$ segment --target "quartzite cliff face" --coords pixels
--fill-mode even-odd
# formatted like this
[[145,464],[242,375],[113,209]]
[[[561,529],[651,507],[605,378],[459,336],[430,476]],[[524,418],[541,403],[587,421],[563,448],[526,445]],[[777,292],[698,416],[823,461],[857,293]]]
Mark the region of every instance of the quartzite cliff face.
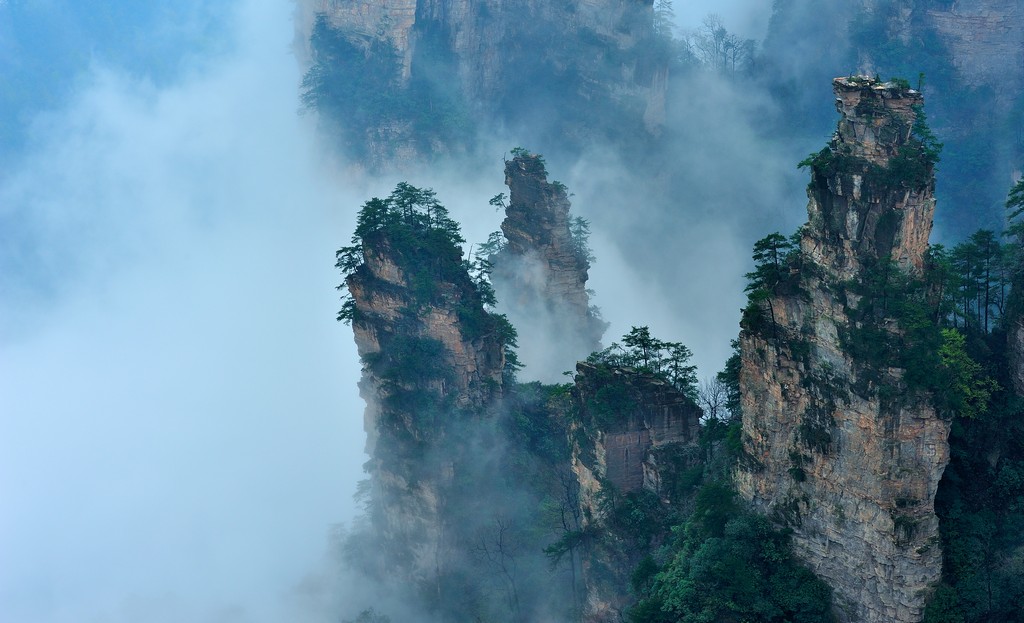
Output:
[[[841,120],[828,149],[816,156],[809,192],[809,220],[799,241],[803,264],[785,277],[789,285],[773,287],[757,309],[763,322],[757,328],[747,322],[740,338],[744,460],[735,475],[738,491],[758,509],[791,527],[795,553],[832,586],[841,620],[867,622],[920,622],[929,593],[940,577],[942,559],[933,501],[949,455],[947,440],[950,424],[938,415],[927,392],[906,387],[903,369],[888,367],[867,375],[863,361],[854,360],[844,347],[845,336],[859,328],[851,313],[859,301],[847,287],[888,255],[908,273],[921,270],[934,211],[932,165],[921,161],[921,150],[910,145],[920,94],[892,83],[840,78],[833,81]],[[901,332],[894,321],[880,320],[884,331]],[[900,167],[922,164],[916,176]]]
[[[465,0],[303,0],[299,3],[298,40],[309,43],[317,14],[326,16],[329,24],[352,43],[370,52],[375,41],[394,51],[400,66],[397,84],[377,86],[401,90],[430,83],[436,98],[453,101],[461,119],[454,124],[454,134],[465,132],[476,123],[491,123],[537,131],[563,143],[610,131],[658,133],[665,120],[665,100],[668,78],[668,48],[660,44],[654,31],[653,0],[573,0],[562,2],[487,0],[472,3]],[[453,134],[425,148],[412,119],[391,119],[384,128],[367,128],[373,154],[379,159],[399,159],[452,149]],[[376,94],[355,92],[349,96],[373,99]],[[594,115],[605,115],[598,124]]]
[[368,405],[365,414],[372,493],[371,519],[384,550],[378,560],[385,575],[411,583],[423,593],[440,593],[440,577],[457,550],[448,531],[448,491],[466,467],[458,436],[466,418],[481,417],[501,393],[504,356],[502,344],[494,331],[479,331],[472,336],[467,327],[489,320],[479,296],[461,265],[459,249],[452,247],[440,255],[384,228],[365,237],[362,242],[362,264],[346,279],[355,307],[352,323],[357,347],[365,368],[360,390]]
[[588,623],[613,623],[624,620],[627,610],[636,601],[629,580],[639,561],[659,547],[667,534],[653,535],[653,541],[636,541],[636,535],[620,533],[606,519],[608,497],[649,493],[665,506],[679,505],[682,501],[677,480],[684,470],[701,464],[702,454],[697,444],[701,411],[691,400],[662,378],[630,368],[580,362],[577,366],[573,394],[577,416],[569,431],[573,441],[572,469],[578,479],[583,532],[602,536],[590,539],[582,555],[582,566],[586,595],[581,619]]
[[507,244],[492,258],[494,268],[492,279],[501,309],[522,332],[519,352],[531,375],[549,381],[556,381],[579,360],[600,349],[600,339],[607,325],[594,314],[586,287],[589,265],[585,238],[579,233],[574,237],[571,227],[570,204],[565,187],[557,182],[549,184],[543,160],[537,155],[519,154],[505,164],[505,180],[510,192],[505,218],[501,226]]
[[[920,26],[915,30],[915,23],[933,28],[950,53],[950,59],[965,84],[974,87],[986,85],[993,88],[998,97],[1005,102],[1007,98],[1016,96],[1024,79],[1024,9],[1017,0],[960,0],[940,3],[910,2],[904,0],[892,25],[894,35],[905,42],[914,36],[920,36]],[[864,1],[866,10],[876,10],[877,0]],[[871,60],[868,54],[864,60]]]

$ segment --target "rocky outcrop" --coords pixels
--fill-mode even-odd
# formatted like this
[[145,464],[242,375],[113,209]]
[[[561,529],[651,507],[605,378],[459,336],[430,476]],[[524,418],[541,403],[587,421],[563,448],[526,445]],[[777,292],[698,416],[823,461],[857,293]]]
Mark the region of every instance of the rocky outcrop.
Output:
[[[929,40],[927,45],[932,48],[944,47],[963,84],[969,87],[989,86],[1001,97],[1013,97],[1024,79],[1024,8],[1015,0],[961,0],[946,2],[926,2],[918,0],[861,0],[859,10],[868,15],[881,11],[888,15],[887,38],[909,46],[915,38]],[[887,69],[874,67],[871,50],[858,50],[862,69],[871,71]]]
[[920,271],[932,224],[934,209],[934,184],[929,167],[919,162],[916,154],[908,153],[916,115],[915,109],[924,103],[918,92],[895,85],[858,78],[838,78],[833,81],[837,109],[841,116],[837,130],[828,148],[819,155],[826,170],[812,178],[804,247],[814,263],[828,270],[835,280],[845,281],[859,274],[865,263],[889,256],[905,269]]
[[670,491],[663,486],[665,479],[659,467],[656,451],[674,444],[693,444],[698,440],[701,411],[691,400],[656,375],[640,373],[632,369],[580,362],[576,367],[574,395],[580,410],[579,420],[583,431],[592,444],[578,445],[574,460],[574,468],[584,488],[587,508],[595,515],[598,509],[592,503],[599,480],[604,480],[621,493],[646,489],[664,498],[672,497]]
[[408,232],[395,233],[385,228],[366,235],[361,242],[362,262],[345,281],[354,303],[352,322],[358,351],[365,365],[360,390],[368,405],[365,414],[372,493],[371,520],[382,550],[379,562],[385,575],[411,583],[423,593],[440,592],[439,580],[454,549],[447,527],[446,505],[448,491],[465,466],[457,431],[467,419],[480,418],[502,392],[503,346],[495,332],[484,328],[491,317],[484,311],[478,294],[462,266],[457,247],[425,250],[424,245],[410,241]]
[[[563,133],[562,139],[588,136],[615,129],[611,123],[596,128],[591,114],[599,110],[611,110],[619,128],[636,126],[656,134],[664,121],[668,66],[667,48],[660,47],[653,29],[653,0],[575,0],[554,3],[535,0],[486,0],[472,3],[464,0],[303,0],[299,3],[298,40],[309,42],[316,14],[326,15],[331,25],[370,52],[372,41],[385,42],[402,62],[399,88],[432,83],[439,97],[454,99],[466,117],[456,125],[496,121],[505,126],[555,124],[548,130]],[[558,112],[534,118],[537,100],[556,105]],[[392,135],[389,140],[406,147],[412,138]],[[396,132],[397,124],[390,122],[388,130]],[[410,126],[409,133],[424,133]],[[432,149],[446,148],[438,143]]]
[[1024,9],[1017,0],[959,0],[944,7],[932,7],[927,10],[928,20],[943,39],[951,54],[951,59],[964,83],[972,87],[987,85],[994,87],[1001,95],[1010,96],[1019,91],[1024,80]]
[[[833,84],[842,117],[829,147],[813,157],[808,209],[809,219],[800,239],[799,259],[775,282],[766,284],[766,300],[752,305],[757,319],[746,319],[740,342],[744,457],[735,475],[736,488],[755,508],[791,528],[795,553],[834,588],[839,620],[865,622],[920,622],[929,593],[940,577],[942,559],[933,499],[948,458],[948,421],[938,416],[929,392],[907,385],[904,369],[859,360],[848,354],[848,336],[868,320],[853,315],[860,301],[848,285],[865,279],[867,271],[891,257],[909,274],[921,270],[934,207],[931,162],[913,130],[920,94],[895,84],[840,77]],[[875,321],[882,335],[898,336],[903,329],[884,314]]]
[[680,503],[678,480],[682,471],[701,463],[701,454],[697,446],[701,410],[688,398],[660,377],[631,369],[600,364],[578,363],[573,395],[578,415],[570,431],[573,442],[572,468],[579,482],[584,534],[601,533],[602,537],[592,539],[582,558],[586,597],[582,620],[593,623],[622,621],[626,610],[635,600],[630,590],[630,574],[643,557],[652,553],[658,542],[633,543],[628,534],[618,534],[607,518],[611,500],[617,496],[646,493],[655,495],[661,504],[669,506]]
[[577,228],[575,236],[571,225],[570,204],[565,187],[557,182],[548,182],[544,162],[539,155],[519,154],[505,164],[505,181],[511,192],[501,228],[507,243],[491,260],[494,266],[492,280],[501,310],[520,331],[520,355],[531,377],[554,383],[579,360],[600,348],[600,339],[606,326],[591,307],[586,287],[589,265],[587,243],[584,234]]

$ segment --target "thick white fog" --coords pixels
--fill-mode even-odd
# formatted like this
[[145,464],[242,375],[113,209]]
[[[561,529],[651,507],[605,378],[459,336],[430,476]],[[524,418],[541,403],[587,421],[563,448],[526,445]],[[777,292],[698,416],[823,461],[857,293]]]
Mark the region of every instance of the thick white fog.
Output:
[[684,32],[699,28],[706,17],[710,14],[719,16],[729,30],[745,38],[760,39],[765,35],[772,9],[773,2],[765,0],[720,0],[716,2],[701,1],[687,2],[677,0],[672,5],[677,28]]
[[116,67],[95,66],[84,76],[69,107],[36,118],[31,148],[0,184],[0,214],[5,227],[0,284],[0,620],[13,623],[301,620],[301,584],[323,563],[329,528],[354,514],[351,497],[363,463],[362,403],[357,394],[358,365],[349,331],[333,319],[338,306],[333,251],[353,227],[351,204],[362,196],[331,184],[314,151],[310,123],[296,115],[299,69],[290,48],[293,35],[290,3],[242,2],[237,8],[222,56],[192,60],[177,83],[157,89],[143,77],[122,75]]
[[[356,514],[351,497],[363,463],[362,401],[356,392],[359,365],[349,328],[333,320],[339,305],[333,251],[351,236],[357,206],[373,195],[386,195],[398,180],[435,188],[471,241],[482,241],[503,219],[486,200],[503,189],[502,152],[517,144],[514,137],[494,138],[493,162],[355,182],[316,148],[314,120],[297,114],[300,68],[293,52],[292,4],[239,1],[217,56],[182,53],[184,68],[170,85],[99,62],[73,81],[77,87],[67,107],[34,115],[29,145],[13,169],[0,173],[0,559],[0,621],[50,623],[335,621],[338,611],[316,609],[338,586],[323,589],[329,530]],[[614,161],[549,162],[551,177],[568,182],[577,213],[591,220],[596,261],[590,279],[610,326],[606,344],[637,324],[649,324],[657,336],[690,345],[704,377],[720,369],[736,331],[750,241],[741,210],[788,214],[778,229],[789,230],[803,215],[790,184],[763,180],[792,178],[792,163],[752,133],[759,105],[719,84],[704,84],[703,99],[686,103],[675,122],[681,134],[705,145],[703,152],[679,151],[680,164],[704,182],[682,201],[688,218],[653,224],[662,237],[652,241],[630,228],[643,214],[643,192],[625,185],[610,193],[616,179]],[[680,28],[695,28],[712,9],[743,36],[762,36],[768,13],[737,4],[675,7]],[[649,254],[654,246],[666,260],[641,273],[634,249]],[[717,161],[729,161],[738,179],[718,176]]]

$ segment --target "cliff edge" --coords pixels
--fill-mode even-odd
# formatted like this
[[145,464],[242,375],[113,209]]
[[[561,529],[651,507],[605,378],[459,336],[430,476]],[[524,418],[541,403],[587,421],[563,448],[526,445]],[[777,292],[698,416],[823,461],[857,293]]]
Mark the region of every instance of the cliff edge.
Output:
[[[811,169],[807,223],[789,247],[782,237],[761,243],[761,258],[740,338],[744,457],[735,474],[736,489],[758,510],[791,529],[795,554],[833,587],[839,620],[863,622],[920,622],[930,591],[940,578],[942,558],[933,499],[949,457],[949,422],[938,414],[933,396],[912,379],[897,352],[913,338],[886,302],[887,292],[896,297],[896,283],[922,272],[933,213],[935,145],[921,119],[921,95],[904,84],[854,77],[832,81],[841,120],[829,145],[803,163]],[[896,354],[872,359],[870,345],[891,345]]]

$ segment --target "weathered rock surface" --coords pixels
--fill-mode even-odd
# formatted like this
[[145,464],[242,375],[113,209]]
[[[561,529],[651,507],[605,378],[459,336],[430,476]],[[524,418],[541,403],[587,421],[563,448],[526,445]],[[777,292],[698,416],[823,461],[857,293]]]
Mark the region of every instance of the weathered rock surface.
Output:
[[[297,40],[308,43],[315,14],[326,14],[331,24],[352,40],[365,42],[375,39],[391,43],[402,63],[402,81],[407,82],[416,74],[429,81],[440,74],[452,76],[458,83],[441,85],[446,92],[457,92],[468,109],[481,118],[497,111],[529,111],[533,99],[571,100],[595,109],[613,105],[655,134],[664,123],[668,70],[667,56],[648,53],[654,36],[652,0],[572,0],[558,3],[535,0],[300,0]],[[597,130],[578,120],[562,128],[574,134],[585,134]],[[587,111],[574,110],[566,119]],[[404,146],[403,136],[391,137]]]
[[[919,0],[898,0],[894,2],[875,0],[861,0],[859,10],[869,14],[879,10],[891,11],[887,35],[907,45],[913,38],[929,36],[928,29],[934,32],[933,47],[945,47],[961,81],[968,87],[989,86],[1000,99],[1014,96],[1024,80],[1024,9],[1017,0],[958,0],[954,2],[926,2]],[[870,50],[859,50],[861,68],[869,73],[887,68],[875,67]]]
[[1011,321],[1007,335],[1009,360],[1011,368],[1010,372],[1012,387],[1015,392],[1019,395],[1024,395],[1024,317],[1018,316]]
[[[373,489],[371,519],[385,551],[381,559],[386,574],[428,590],[444,569],[453,549],[445,540],[445,505],[447,492],[460,470],[460,453],[448,433],[446,422],[482,414],[501,392],[504,358],[502,345],[493,333],[470,335],[465,323],[466,313],[484,314],[479,298],[465,272],[443,272],[434,283],[436,295],[425,300],[405,270],[411,263],[384,229],[363,239],[363,262],[346,281],[357,310],[352,322],[358,351],[365,364],[360,390],[367,403],[365,423],[368,439],[367,450],[371,458],[367,466]],[[453,257],[437,258],[437,262],[459,265],[453,248]]]
[[847,280],[857,275],[865,263],[889,256],[905,269],[920,270],[932,225],[934,210],[934,182],[930,180],[921,186],[894,184],[884,179],[879,167],[888,167],[910,141],[916,106],[922,105],[923,99],[917,91],[901,89],[889,83],[866,82],[859,79],[836,78],[833,83],[840,120],[829,149],[839,168],[844,170],[830,177],[817,176],[812,182],[804,247],[814,262],[829,271],[834,279]]
[[765,318],[770,313],[776,323],[761,330],[744,329],[740,338],[744,460],[734,475],[738,491],[758,509],[793,529],[794,552],[834,588],[839,619],[860,622],[920,622],[930,591],[940,578],[942,559],[933,499],[947,461],[949,423],[937,415],[928,393],[905,386],[902,369],[887,368],[874,380],[862,374],[863,365],[845,352],[840,335],[852,328],[848,304],[841,294],[846,281],[862,277],[864,269],[889,254],[908,272],[921,269],[934,207],[931,175],[922,185],[894,183],[885,173],[908,140],[920,96],[915,92],[868,80],[835,79],[834,84],[841,119],[826,159],[832,164],[815,169],[809,189],[808,221],[800,243],[804,258],[797,288],[774,293],[764,304]]
[[585,240],[574,239],[570,224],[570,204],[565,187],[557,183],[548,183],[544,162],[539,156],[522,154],[505,163],[505,173],[510,195],[502,228],[507,244],[491,259],[494,265],[492,280],[501,310],[520,331],[519,351],[529,376],[551,382],[559,382],[563,371],[570,370],[577,361],[600,349],[600,339],[607,325],[592,311],[586,286],[589,266]]
[[[697,444],[701,411],[693,402],[661,378],[631,369],[579,362],[576,367],[574,395],[579,416],[570,435],[574,437],[572,467],[580,486],[580,500],[585,530],[602,530],[605,508],[601,502],[608,486],[617,495],[647,491],[657,495],[663,504],[678,503],[672,483],[681,468],[697,465],[702,459]],[[629,576],[640,560],[651,552],[647,549],[635,549],[625,546],[612,535],[588,548],[582,559],[587,599],[583,614],[584,622],[609,623],[621,621],[634,599],[630,591]]]
[[1024,83],[1024,7],[1016,0],[959,0],[949,3],[947,8],[929,8],[927,14],[930,22],[941,36],[951,52],[951,59],[965,84],[974,87],[990,85],[1003,95],[1014,94]]

